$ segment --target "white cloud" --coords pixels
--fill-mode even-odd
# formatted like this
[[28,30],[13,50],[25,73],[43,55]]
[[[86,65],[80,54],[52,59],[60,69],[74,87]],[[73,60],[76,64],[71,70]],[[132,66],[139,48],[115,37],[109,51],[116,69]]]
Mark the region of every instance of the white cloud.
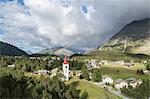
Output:
[[[28,49],[37,50],[41,49],[45,47],[49,47],[57,45],[63,45],[70,44],[70,46],[78,48],[91,48],[99,46],[102,43],[118,31],[124,26],[129,23],[135,20],[138,20],[146,18],[150,18],[150,4],[149,0],[24,0],[25,7],[19,6],[15,3],[0,4],[0,16],[4,16],[4,19],[2,21],[3,24],[0,24],[0,28],[1,28],[6,32],[2,35],[0,35],[0,39],[9,43],[14,44],[22,48]],[[80,10],[83,5],[85,8],[85,12]],[[26,14],[28,11],[30,14]]]

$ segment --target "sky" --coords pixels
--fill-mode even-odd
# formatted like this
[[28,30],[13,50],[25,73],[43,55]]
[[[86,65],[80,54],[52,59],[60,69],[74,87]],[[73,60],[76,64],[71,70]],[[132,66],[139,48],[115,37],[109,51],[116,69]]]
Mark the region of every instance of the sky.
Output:
[[135,20],[141,20],[146,18],[150,18],[150,0],[0,0],[0,41],[6,42],[14,45],[24,50],[31,50],[32,52],[36,52],[43,49],[48,48],[59,46],[65,46],[74,48],[87,50],[89,49],[96,48],[100,45],[106,41],[121,29],[128,24]]

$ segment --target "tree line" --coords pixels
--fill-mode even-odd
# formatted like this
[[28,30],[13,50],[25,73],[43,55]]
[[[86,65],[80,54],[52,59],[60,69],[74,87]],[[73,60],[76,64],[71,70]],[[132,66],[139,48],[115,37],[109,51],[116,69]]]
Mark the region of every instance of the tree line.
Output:
[[83,94],[79,95],[80,94],[80,90],[76,90],[76,84],[74,83],[67,85],[63,82],[56,76],[52,78],[47,77],[43,76],[39,77],[41,78],[32,77],[28,77],[23,74],[25,73],[19,70],[11,69],[9,69],[4,68],[0,70],[0,89],[1,89],[0,93],[0,97],[1,99],[12,98],[24,98],[33,99],[31,98],[38,99],[87,99],[87,93],[84,92]]
[[[52,60],[51,58],[47,58],[47,60],[43,60],[43,58],[37,59],[30,59],[27,57],[16,58],[8,56],[1,56],[0,59],[0,65],[1,63],[0,67],[8,67],[6,66],[14,64],[16,69],[25,71],[29,72],[33,72],[34,71],[43,69],[50,70],[51,70],[57,67],[60,68],[62,68],[63,59],[57,60]],[[76,70],[80,70],[82,67],[83,65],[84,67],[84,63],[80,62],[76,60],[74,60],[70,61],[72,60],[69,61],[70,65],[70,69]]]

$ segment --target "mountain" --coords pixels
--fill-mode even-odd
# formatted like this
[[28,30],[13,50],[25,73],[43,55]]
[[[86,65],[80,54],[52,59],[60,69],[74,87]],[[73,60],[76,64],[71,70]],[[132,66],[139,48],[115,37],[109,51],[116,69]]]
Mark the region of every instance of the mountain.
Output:
[[52,54],[56,51],[64,47],[54,47],[52,48],[47,48],[42,50],[37,53],[39,54]]
[[74,53],[74,52],[65,48],[61,48],[54,52],[54,55],[61,55],[70,56],[76,53]]
[[99,48],[100,51],[111,51],[115,52],[130,53],[141,54],[145,54],[150,55],[150,19],[144,19],[146,20],[135,21],[129,24],[122,29],[117,33],[109,40],[101,46]]
[[50,48],[44,49],[38,52],[38,54],[47,54],[60,55],[70,56],[74,54],[80,54],[84,53],[84,51],[79,49],[72,48],[66,47],[67,48],[61,47],[53,47],[55,48]]
[[21,55],[25,56],[28,56],[28,54],[20,49],[14,46],[0,41],[0,55],[4,55],[15,56],[23,56]]
[[34,53],[30,50],[26,50],[28,51],[24,51],[29,55],[33,54]]

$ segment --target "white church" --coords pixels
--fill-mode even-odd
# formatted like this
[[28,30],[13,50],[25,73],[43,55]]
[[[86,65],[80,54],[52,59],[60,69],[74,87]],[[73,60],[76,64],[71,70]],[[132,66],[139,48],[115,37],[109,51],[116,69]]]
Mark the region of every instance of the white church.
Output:
[[66,81],[69,80],[69,62],[67,62],[67,57],[65,57],[64,60],[63,64],[63,68],[64,78],[62,78]]

